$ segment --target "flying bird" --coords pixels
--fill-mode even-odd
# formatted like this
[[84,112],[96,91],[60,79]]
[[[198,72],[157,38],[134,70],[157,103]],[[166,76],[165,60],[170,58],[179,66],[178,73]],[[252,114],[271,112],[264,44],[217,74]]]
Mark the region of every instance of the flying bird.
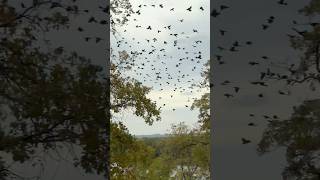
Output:
[[243,138],[241,138],[242,144],[246,144],[251,143],[251,141],[247,139]]

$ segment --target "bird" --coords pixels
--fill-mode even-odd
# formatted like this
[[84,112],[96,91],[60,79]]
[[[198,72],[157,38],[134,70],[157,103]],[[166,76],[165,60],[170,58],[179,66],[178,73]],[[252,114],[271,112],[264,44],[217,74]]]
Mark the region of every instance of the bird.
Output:
[[243,138],[241,138],[242,144],[246,144],[251,143],[251,141],[247,139]]
[[94,42],[98,43],[103,39],[99,37],[96,37],[96,41]]
[[269,119],[271,118],[267,115],[263,115],[263,116],[265,119]]
[[237,52],[238,51],[235,46],[233,46],[228,50],[232,52]]
[[192,6],[190,6],[190,7],[186,9],[186,10],[191,12],[192,10]]
[[98,21],[94,18],[96,17],[91,17],[88,21],[89,23],[96,22]]
[[234,47],[239,47],[240,45],[238,41],[234,41],[233,44]]
[[252,66],[260,64],[257,62],[251,61],[250,60],[248,64]]
[[279,0],[277,3],[281,5],[286,5],[284,6],[288,5],[287,1],[286,3],[285,0]]
[[222,13],[219,12],[215,9],[213,9],[210,14],[210,16],[214,17],[214,18],[220,15]]
[[228,81],[230,80],[225,80],[225,81],[220,84],[222,85],[226,85],[232,82]]
[[270,16],[267,20],[268,23],[271,24],[274,22],[275,17],[274,16]]
[[266,73],[262,72],[260,74],[260,80],[263,80],[266,75]]
[[107,24],[107,21],[105,20],[101,20],[99,23],[103,25]]
[[252,122],[248,123],[248,126],[256,126],[256,124]]
[[262,27],[263,30],[265,30],[269,28],[269,25],[263,24]]
[[226,93],[223,95],[228,98],[233,97],[234,97],[232,94]]
[[224,5],[220,5],[220,9],[221,11],[229,8],[229,6]]
[[222,58],[222,56],[220,55],[216,55],[214,56],[218,59],[216,60],[221,60]]
[[224,36],[226,32],[227,31],[223,30],[220,29],[219,31],[222,36]]
[[280,90],[279,89],[278,94],[283,95],[290,95],[290,92],[288,92],[286,93]]
[[234,87],[235,92],[238,93],[240,89],[239,87]]

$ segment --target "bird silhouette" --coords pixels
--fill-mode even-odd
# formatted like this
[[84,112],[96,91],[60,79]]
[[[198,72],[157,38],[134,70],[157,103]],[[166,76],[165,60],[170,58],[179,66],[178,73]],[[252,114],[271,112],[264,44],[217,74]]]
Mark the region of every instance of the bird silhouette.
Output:
[[238,93],[240,89],[239,87],[234,87],[235,92]]
[[221,11],[229,8],[229,6],[223,5],[221,5],[220,8]]
[[245,139],[246,138],[241,138],[242,144],[246,144],[251,143],[251,140]]
[[286,6],[289,4],[286,2],[285,1],[285,0],[279,0],[278,3],[278,4]]
[[257,126],[255,123],[251,122],[247,124],[249,125],[247,126]]
[[213,9],[210,14],[210,16],[214,17],[214,18],[218,17],[221,13],[219,12],[215,9]]

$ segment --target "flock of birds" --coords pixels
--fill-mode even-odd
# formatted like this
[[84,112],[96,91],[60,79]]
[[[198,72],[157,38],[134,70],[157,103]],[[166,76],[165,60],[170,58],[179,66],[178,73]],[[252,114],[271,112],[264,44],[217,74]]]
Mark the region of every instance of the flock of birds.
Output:
[[[202,91],[197,85],[201,79],[201,73],[204,69],[204,64],[208,61],[209,57],[205,57],[203,50],[206,46],[203,38],[199,38],[201,31],[197,26],[188,28],[182,30],[178,27],[184,26],[188,23],[195,23],[189,22],[182,16],[173,22],[168,20],[169,24],[148,24],[144,23],[144,16],[150,16],[144,12],[147,10],[154,9],[162,13],[172,13],[173,18],[176,11],[180,11],[182,7],[171,7],[163,3],[157,4],[141,4],[134,8],[134,14],[131,15],[130,30],[128,25],[119,32],[120,36],[115,36],[113,51],[118,53],[113,53],[112,58],[117,66],[122,68],[127,66],[131,67],[132,76],[142,81],[145,85],[153,87],[164,94],[158,97],[159,103],[166,95],[174,102],[176,97],[182,94],[184,95],[188,94],[191,95],[185,103],[185,108],[190,108],[190,104],[196,97],[191,97],[193,93]],[[193,12],[200,13],[203,17],[207,17],[205,13],[206,9],[202,6],[189,6],[184,8],[183,14],[186,13],[192,14]],[[168,102],[163,101],[160,105],[157,103],[160,108],[169,108],[173,111],[177,111],[177,107],[168,107]],[[118,62],[119,57],[134,57],[124,61]],[[137,38],[134,33],[145,34],[144,38]],[[200,24],[203,22],[196,22]]]
[[[267,80],[270,78],[273,79],[288,80],[289,76],[294,74],[296,72],[293,67],[298,68],[293,64],[287,65],[286,70],[292,74],[285,75],[278,73],[272,72],[270,66],[265,67],[265,62],[271,62],[271,57],[263,55],[258,60],[252,61],[252,60],[247,62],[249,67],[255,67],[261,65],[267,71],[261,71],[257,77],[255,81],[248,82],[253,86],[259,87],[264,89],[270,87],[270,85]],[[241,53],[241,48],[245,48],[254,45],[254,42],[250,40],[242,42],[238,40],[234,40],[230,47],[224,47],[220,45],[215,45],[213,55],[216,66],[222,66],[228,63],[225,59],[226,54],[231,53]],[[234,82],[227,80],[219,83],[215,81],[215,84],[210,84],[210,87],[220,86],[227,87],[232,90],[223,94],[223,96],[227,99],[235,98],[241,91],[243,89],[237,85],[233,85]],[[307,31],[297,30],[299,29],[294,28],[295,26],[306,25],[310,25],[311,27],[315,27],[319,25],[319,23],[315,22],[299,24],[295,19],[292,22],[293,27],[291,32],[287,35],[289,39],[303,36]],[[224,14],[224,12],[233,9],[228,5],[219,5],[214,8],[211,12],[211,17],[214,21],[219,17]],[[269,29],[277,19],[275,16],[271,15],[262,23],[261,22],[260,31],[265,32],[269,30]],[[221,38],[228,36],[228,30],[218,28],[214,30],[214,35],[216,39]],[[259,115],[250,113],[248,117],[252,119],[247,124],[247,126],[252,127],[257,127],[258,123],[254,119],[258,118]],[[278,115],[264,115],[259,116],[269,122],[275,121],[280,119]],[[273,3],[284,8],[290,6],[286,0],[280,0]],[[283,96],[287,96],[291,95],[290,90],[278,90],[276,94]],[[241,136],[241,144],[247,144],[252,143],[252,140]],[[258,93],[256,98],[260,99],[265,98],[264,93]]]

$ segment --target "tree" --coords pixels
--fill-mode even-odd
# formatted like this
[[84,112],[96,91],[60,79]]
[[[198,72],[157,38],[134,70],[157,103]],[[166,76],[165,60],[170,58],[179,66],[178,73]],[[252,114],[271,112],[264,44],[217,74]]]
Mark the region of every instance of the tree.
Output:
[[298,107],[295,107],[292,116],[288,120],[278,121],[271,121],[263,134],[263,137],[258,145],[258,152],[262,154],[269,152],[272,148],[280,146],[286,147],[286,155],[288,164],[282,174],[284,179],[296,179],[311,180],[320,178],[320,167],[316,164],[319,160],[319,155],[320,144],[319,140],[320,134],[319,135],[320,115],[320,99],[306,101]]
[[[192,110],[195,109],[199,109],[199,115],[198,115],[200,126],[201,124],[201,130],[207,132],[207,135],[210,136],[210,92],[203,94],[200,99],[195,99],[191,108]],[[210,59],[205,65],[205,69],[202,73],[203,81],[197,86],[200,86],[202,88],[207,88],[209,87],[210,73]]]
[[[58,1],[50,0],[46,1],[20,2],[10,3],[6,0],[2,0],[0,6],[0,31],[1,35],[0,48],[0,66],[1,70],[0,77],[1,84],[0,93],[1,114],[0,141],[0,151],[12,155],[14,161],[21,163],[31,162],[38,152],[48,153],[52,151],[59,151],[69,147],[79,150],[80,159],[74,153],[74,166],[80,166],[89,173],[97,173],[109,177],[109,141],[110,127],[112,132],[121,131],[118,135],[114,134],[114,142],[122,138],[130,140],[128,133],[118,124],[109,122],[111,117],[109,109],[117,113],[126,108],[135,108],[135,114],[144,118],[150,125],[155,120],[159,119],[159,112],[154,103],[144,96],[149,92],[149,88],[145,87],[140,83],[131,79],[121,77],[116,70],[112,71],[109,82],[102,67],[92,64],[89,58],[83,57],[74,52],[68,52],[62,47],[51,47],[47,40],[43,41],[44,35],[52,29],[68,29],[73,17],[77,17],[88,13],[89,11],[79,6],[76,1]],[[23,177],[14,173],[14,170],[9,168],[8,164],[3,159],[0,163],[0,178]],[[108,8],[101,4],[100,9],[107,15]],[[116,3],[111,10],[117,11]],[[102,19],[100,24],[108,26]],[[112,146],[114,152],[119,146]],[[111,93],[111,103],[108,97]],[[119,0],[119,7],[123,1]],[[108,88],[112,82],[112,89]],[[44,49],[44,44],[49,50]]]
[[[286,120],[273,120],[269,121],[268,126],[264,131],[263,136],[258,145],[258,152],[262,155],[277,147],[286,147],[286,157],[288,164],[286,168],[283,171],[282,175],[284,179],[288,179],[311,180],[320,178],[320,170],[317,161],[319,161],[319,117],[319,99],[315,99],[313,100],[306,100],[298,107],[294,107],[294,111],[291,117]],[[303,53],[303,55],[299,62],[299,65],[291,64],[284,73],[274,73],[269,69],[265,73],[269,79],[285,80],[289,86],[306,83],[310,86],[311,90],[315,90],[320,81],[320,55],[320,25],[313,20],[320,12],[320,0],[311,0],[309,4],[299,11],[312,21],[306,24],[308,30],[300,30],[293,28],[297,35],[289,35],[291,44],[293,48]]]
[[111,124],[118,127],[112,128],[110,129],[112,130],[111,135],[112,142],[111,143],[111,175],[112,179],[143,179],[147,179],[147,170],[151,163],[153,158],[154,150],[152,147],[145,145],[145,143],[136,139],[131,135],[129,133],[125,126],[120,123],[118,124]]
[[208,137],[203,135],[198,129],[191,129],[183,123],[179,123],[178,125],[173,125],[171,132],[168,138],[163,141],[163,156],[166,162],[166,164],[170,164],[171,173],[170,174],[171,177],[180,179],[189,180],[204,177],[208,178],[210,177],[209,173],[210,155],[209,141]]

